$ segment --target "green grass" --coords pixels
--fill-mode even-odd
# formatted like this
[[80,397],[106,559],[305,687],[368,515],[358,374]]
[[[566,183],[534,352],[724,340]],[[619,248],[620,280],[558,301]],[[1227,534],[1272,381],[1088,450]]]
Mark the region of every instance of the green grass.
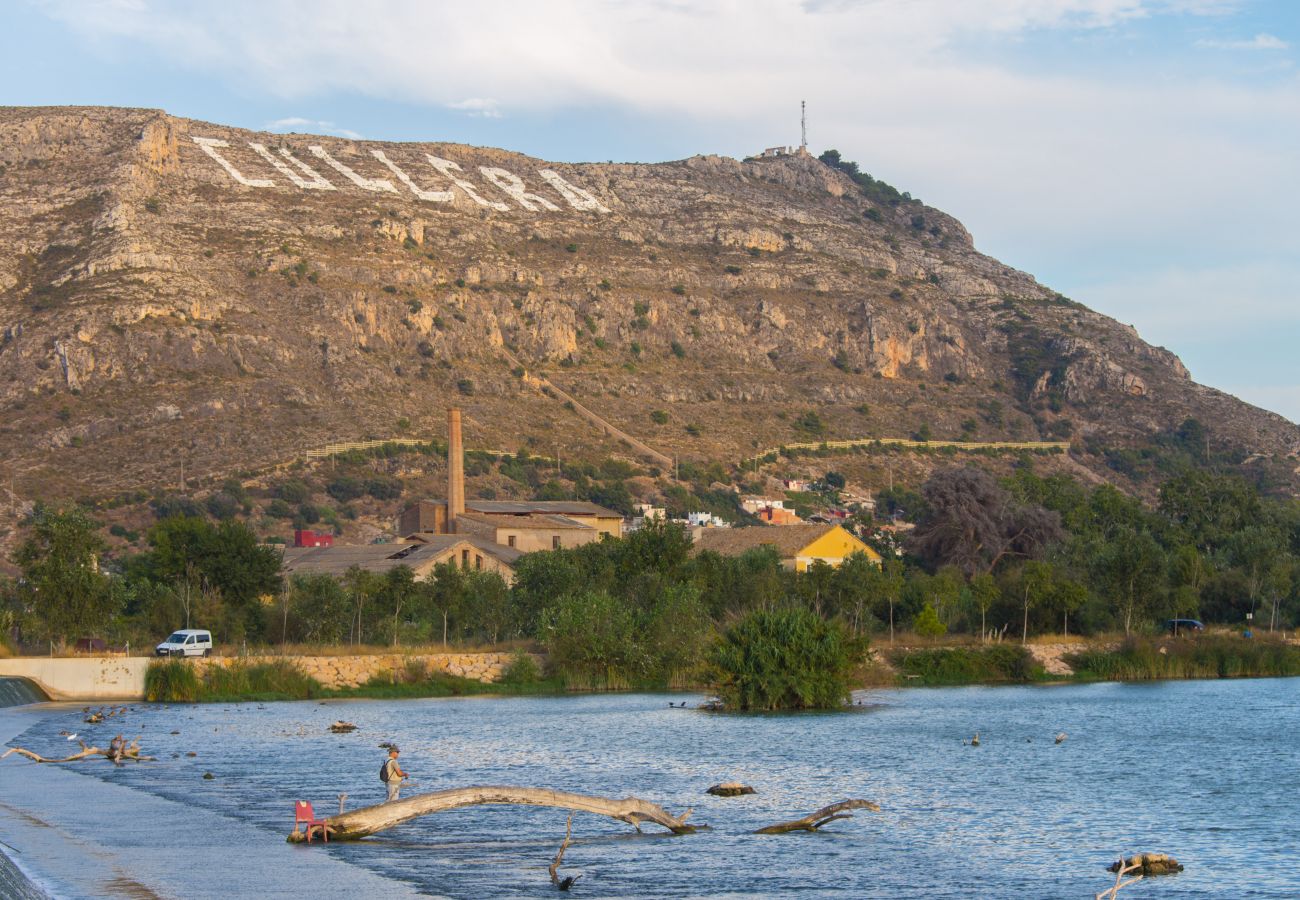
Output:
[[230,702],[244,700],[264,701],[273,700],[303,700],[324,696],[326,692],[320,683],[306,674],[297,664],[287,660],[278,660],[267,663],[249,664],[237,662],[227,666],[215,665],[208,668],[204,675],[199,700],[205,702]]
[[151,662],[147,668],[145,678],[145,697],[150,702],[196,702],[199,698],[201,685],[194,667],[182,660],[156,660]]
[[1063,657],[1081,680],[1109,680],[1130,681],[1174,679],[1300,676],[1300,647],[1265,639],[1202,636],[1193,638],[1156,641],[1134,638],[1127,640],[1117,650],[1088,650]]
[[889,660],[904,677],[903,683],[929,686],[1001,683],[1025,683],[1040,680],[1045,676],[1043,670],[1024,647],[1001,644],[981,647],[950,647],[896,651],[889,654]]

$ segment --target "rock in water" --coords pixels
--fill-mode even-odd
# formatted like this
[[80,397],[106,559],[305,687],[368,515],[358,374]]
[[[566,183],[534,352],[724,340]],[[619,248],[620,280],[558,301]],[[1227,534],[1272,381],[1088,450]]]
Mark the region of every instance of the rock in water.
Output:
[[738,782],[723,782],[712,786],[705,792],[713,795],[727,797],[744,795],[756,793],[755,789],[748,785]]
[[[1184,866],[1171,856],[1161,853],[1140,853],[1122,860],[1123,868],[1138,866],[1131,874],[1140,874],[1144,876],[1155,876],[1173,874],[1184,870]],[[1107,870],[1111,872],[1119,872],[1122,862],[1116,861]]]

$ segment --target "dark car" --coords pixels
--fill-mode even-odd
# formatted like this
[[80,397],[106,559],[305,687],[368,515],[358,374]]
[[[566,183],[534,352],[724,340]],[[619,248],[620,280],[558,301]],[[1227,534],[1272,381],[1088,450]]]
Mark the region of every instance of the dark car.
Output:
[[1193,619],[1177,618],[1166,621],[1166,628],[1170,634],[1176,636],[1182,634],[1196,634],[1204,631],[1204,624],[1198,620]]

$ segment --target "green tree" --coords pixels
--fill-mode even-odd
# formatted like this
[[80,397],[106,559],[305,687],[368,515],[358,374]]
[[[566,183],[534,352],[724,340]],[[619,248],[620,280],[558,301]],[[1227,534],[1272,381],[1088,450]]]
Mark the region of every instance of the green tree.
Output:
[[497,643],[514,625],[514,611],[510,601],[509,587],[497,572],[483,571],[466,572],[465,583],[464,624],[472,632],[479,634],[491,644]]
[[616,686],[634,683],[644,677],[648,668],[648,659],[641,644],[632,612],[626,604],[602,591],[585,591],[561,598],[543,612],[539,636],[550,657],[551,664],[571,682],[587,686]]
[[879,583],[879,597],[886,603],[888,611],[888,623],[891,646],[894,642],[895,634],[894,619],[895,607],[901,597],[904,585],[904,564],[899,560],[885,560],[882,565],[882,576]]
[[918,636],[927,637],[937,637],[947,633],[947,627],[941,620],[934,606],[927,602],[913,621],[913,630]]
[[1286,537],[1282,531],[1271,525],[1250,525],[1237,531],[1225,540],[1225,554],[1232,564],[1239,568],[1244,576],[1248,591],[1252,614],[1257,612],[1259,603],[1270,590],[1271,586],[1280,580],[1282,567],[1288,562]]
[[352,602],[338,579],[328,574],[299,575],[290,577],[283,600],[287,608],[287,614],[282,623],[282,639],[321,644],[339,644],[348,639],[352,625]]
[[54,509],[42,506],[37,508],[31,519],[29,533],[17,549],[14,560],[22,572],[19,599],[29,629],[60,644],[71,638],[97,635],[106,628],[120,604],[120,598],[109,577],[100,571],[98,563],[105,546],[98,533],[98,526],[81,507]]
[[1130,635],[1135,617],[1147,607],[1161,584],[1165,562],[1163,550],[1149,533],[1136,531],[1125,525],[1116,531],[1114,538],[1093,549],[1091,566],[1094,583],[1118,609],[1126,634]]
[[1055,608],[1063,616],[1063,634],[1068,637],[1069,619],[1070,614],[1082,608],[1088,597],[1088,589],[1082,584],[1073,580],[1066,579],[1057,581],[1053,589],[1051,601]]
[[679,584],[666,589],[656,601],[644,625],[645,647],[656,673],[669,684],[685,679],[696,683],[694,677],[706,659],[708,650],[714,639],[714,627],[698,588],[690,584]]
[[987,640],[986,616],[988,611],[1001,596],[1001,592],[994,577],[988,573],[979,573],[972,577],[969,584],[971,600],[980,613],[980,633],[982,642]]
[[1051,595],[1054,585],[1054,569],[1050,563],[1031,559],[1023,565],[1019,574],[1019,587],[1023,608],[1022,645],[1027,643],[1028,618],[1030,608],[1038,605]]

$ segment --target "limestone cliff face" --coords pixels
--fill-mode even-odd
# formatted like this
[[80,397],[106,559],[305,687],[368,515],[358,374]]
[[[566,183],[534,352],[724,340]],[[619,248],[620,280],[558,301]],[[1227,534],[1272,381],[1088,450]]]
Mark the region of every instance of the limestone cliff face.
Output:
[[1192,383],[1176,356],[978,251],[960,222],[928,206],[874,204],[844,175],[808,156],[746,161],[707,156],[657,165],[551,164],[500,150],[445,144],[395,144],[249,132],[139,109],[11,108],[0,112],[0,453],[28,496],[114,491],[176,479],[181,463],[193,474],[218,475],[273,463],[329,441],[395,436],[400,418],[412,434],[437,435],[447,403],[464,405],[472,444],[500,448],[567,444],[573,454],[619,451],[508,361],[503,349],[610,421],[669,454],[728,459],[798,437],[793,422],[814,409],[836,437],[905,435],[925,423],[938,436],[1032,438],[1047,433],[1123,443],[1199,417],[1244,450],[1283,459],[1300,444],[1294,424]]

